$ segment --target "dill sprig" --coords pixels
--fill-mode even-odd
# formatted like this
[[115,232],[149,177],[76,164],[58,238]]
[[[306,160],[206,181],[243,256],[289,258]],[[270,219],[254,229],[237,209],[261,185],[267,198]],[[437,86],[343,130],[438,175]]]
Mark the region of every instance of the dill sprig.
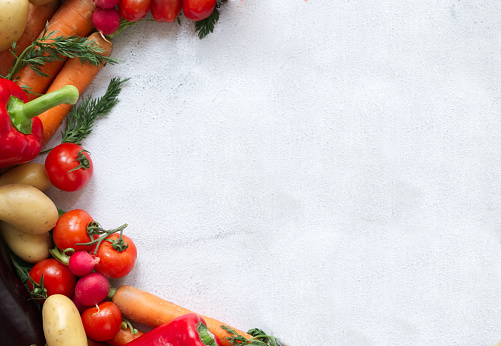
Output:
[[274,337],[266,334],[261,329],[255,328],[248,331],[248,334],[252,336],[252,339],[248,339],[241,335],[237,333],[235,329],[225,325],[221,325],[221,328],[225,330],[230,336],[225,338],[231,345],[238,346],[250,345],[259,346],[284,346],[281,342]]
[[212,14],[207,18],[200,21],[195,22],[195,30],[198,34],[198,38],[202,39],[208,35],[208,34],[213,32],[215,24],[219,21],[219,13],[218,9],[220,8],[223,3],[227,2],[227,0],[218,0],[216,4],[216,6]]
[[104,49],[98,46],[96,42],[87,38],[74,35],[70,36],[56,36],[55,31],[47,32],[47,25],[40,37],[35,40],[18,56],[14,53],[15,44],[10,52],[16,57],[15,62],[6,78],[12,80],[19,70],[25,66],[29,66],[37,75],[44,77],[49,77],[48,74],[42,71],[42,65],[66,58],[79,58],[82,63],[87,62],[95,66],[106,63],[115,64],[120,61],[111,57],[102,56]]
[[119,101],[118,97],[122,89],[122,85],[129,79],[120,79],[115,77],[111,79],[106,91],[102,97],[94,98],[91,95],[82,100],[80,104],[73,107],[67,116],[66,121],[65,128],[62,134],[62,143],[74,143],[80,145],[82,140],[88,136],[92,131],[93,126],[96,119],[109,113],[111,110]]

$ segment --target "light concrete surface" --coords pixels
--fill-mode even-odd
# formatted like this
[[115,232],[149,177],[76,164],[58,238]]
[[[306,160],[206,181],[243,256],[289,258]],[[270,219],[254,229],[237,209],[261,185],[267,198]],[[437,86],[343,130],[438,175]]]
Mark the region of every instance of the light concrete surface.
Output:
[[75,194],[50,189],[48,193],[62,209],[84,208],[107,229],[128,223],[127,234],[136,241],[140,257],[133,272],[121,282],[131,284],[183,306],[245,330],[256,326],[281,338],[288,346],[341,345],[492,346],[501,340],[501,86],[501,2],[497,0],[232,0],[221,8],[221,16],[214,33],[201,41],[194,33],[192,23],[173,24],[145,22],[128,29],[115,40],[113,56],[124,61],[118,65],[105,67],[85,94],[101,96],[111,77],[130,78],[113,112],[96,123],[96,129],[83,143],[94,159],[95,173],[89,187]]

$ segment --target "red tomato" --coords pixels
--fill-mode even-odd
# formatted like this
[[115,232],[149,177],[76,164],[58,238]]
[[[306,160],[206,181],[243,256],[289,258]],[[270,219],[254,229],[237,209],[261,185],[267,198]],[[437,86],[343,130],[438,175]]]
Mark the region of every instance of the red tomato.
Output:
[[57,188],[64,191],[76,191],[85,187],[91,179],[93,172],[93,164],[89,154],[79,145],[72,143],[62,143],[51,150],[47,156],[45,162],[45,168],[50,182]]
[[[43,286],[46,290],[46,297],[56,294],[61,294],[71,298],[74,292],[76,282],[76,278],[70,271],[66,265],[53,258],[49,258],[41,261],[35,264],[30,271],[29,275],[36,284],[40,284],[41,278],[43,274]],[[32,281],[28,279],[28,285],[32,293],[34,288]],[[44,300],[41,296],[40,299]]]
[[121,16],[125,19],[130,22],[135,22],[140,20],[144,18],[150,9],[152,0],[120,0],[118,7]]
[[155,21],[160,22],[174,22],[177,18],[181,10],[182,4],[182,0],[152,0],[151,7],[151,12],[153,17]]
[[213,12],[215,8],[216,4],[216,0],[183,0],[183,5],[182,7],[184,16],[188,19],[192,21],[199,21],[205,19],[210,16]]
[[[87,227],[93,220],[91,216],[86,211],[79,209],[74,209],[63,214],[58,220],[53,230],[53,241],[58,248],[62,250],[72,248],[76,251],[84,251],[88,252],[92,251],[94,245],[76,245],[76,243],[87,243],[93,240],[91,238],[87,232]],[[93,238],[97,237],[96,234]]]
[[96,341],[103,341],[108,340],[116,336],[121,327],[122,321],[122,315],[118,307],[114,302],[107,301],[100,304],[96,307],[89,308],[84,311],[81,317],[85,331],[88,337]]
[[[135,245],[129,237],[122,235],[123,241],[129,246],[123,251],[117,251],[113,246],[111,242],[104,240],[99,247],[96,256],[99,258],[99,262],[95,265],[95,270],[109,278],[121,278],[128,274],[134,267],[137,256],[137,250]],[[119,234],[115,233],[106,238],[113,241],[119,237]]]

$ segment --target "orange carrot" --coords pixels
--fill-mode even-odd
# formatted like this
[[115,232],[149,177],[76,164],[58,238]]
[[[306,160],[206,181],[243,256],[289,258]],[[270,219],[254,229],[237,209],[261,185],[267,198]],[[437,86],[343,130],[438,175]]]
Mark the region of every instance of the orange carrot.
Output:
[[[95,66],[87,62],[82,64],[79,58],[71,58],[66,62],[53,81],[47,91],[47,93],[57,90],[66,85],[74,85],[79,90],[80,96],[95,77],[103,65]],[[52,108],[38,116],[42,122],[43,126],[43,132],[42,145],[46,144],[58,129],[63,120],[70,110],[72,105],[62,104]],[[97,46],[103,49],[102,55],[110,57],[112,50],[112,43],[104,38],[100,33],[95,32],[87,38],[96,43]]]
[[[54,32],[56,36],[70,36],[74,35],[82,37],[88,36],[94,28],[92,22],[92,14],[96,7],[94,0],[65,0],[54,14],[48,24],[47,33]],[[63,66],[66,59],[49,62],[42,67],[42,71],[51,77],[42,77],[38,75],[28,66],[23,67],[17,75],[18,79],[16,83],[21,86],[25,85],[31,88],[34,93],[43,94],[47,89],[59,71]],[[28,96],[31,99],[36,98],[36,95],[30,93]]]
[[[124,285],[117,288],[113,295],[112,300],[120,309],[124,317],[132,321],[148,326],[156,327],[165,323],[170,323],[174,318],[189,313],[193,313],[191,311],[154,295],[129,285]],[[232,336],[220,326],[227,325],[219,321],[209,317],[201,315],[204,319],[210,331],[219,337],[223,346],[232,346],[226,338]],[[235,332],[248,339],[253,337],[239,330],[233,328]]]
[[[18,56],[41,34],[46,24],[51,18],[60,5],[60,0],[54,0],[44,5],[37,6],[30,3],[28,11],[27,23],[24,31],[20,39],[16,42],[16,46],[14,52]],[[0,75],[7,76],[9,70],[12,66],[15,58],[8,48],[7,50],[0,52]]]
[[114,346],[119,346],[124,345],[144,334],[144,332],[140,331],[134,334],[133,335],[128,327],[127,329],[120,329],[119,333],[113,338],[109,340],[106,341],[107,344]]

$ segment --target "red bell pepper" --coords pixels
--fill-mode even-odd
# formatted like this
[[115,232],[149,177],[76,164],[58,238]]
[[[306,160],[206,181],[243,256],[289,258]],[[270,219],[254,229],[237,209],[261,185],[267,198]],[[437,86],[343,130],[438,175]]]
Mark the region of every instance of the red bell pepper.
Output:
[[27,162],[35,158],[39,153],[41,149],[41,140],[43,133],[43,126],[40,120],[37,116],[49,109],[63,103],[70,104],[74,104],[77,102],[79,95],[78,89],[72,85],[68,85],[58,90],[41,96],[29,102],[26,93],[17,84],[10,80],[0,78],[0,168]]
[[195,313],[190,313],[178,317],[168,323],[159,326],[127,344],[129,346],[222,346],[218,337],[210,332],[203,318],[199,315]]

